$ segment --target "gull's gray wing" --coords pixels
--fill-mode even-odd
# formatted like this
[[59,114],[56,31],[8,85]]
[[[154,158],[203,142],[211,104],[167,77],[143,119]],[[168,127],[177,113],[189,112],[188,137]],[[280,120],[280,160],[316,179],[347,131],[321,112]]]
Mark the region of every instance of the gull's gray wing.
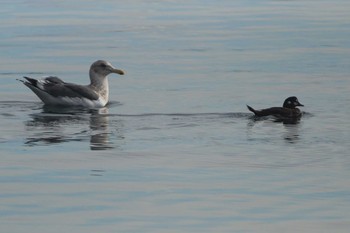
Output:
[[31,88],[32,89],[33,87],[45,92],[50,95],[55,97],[59,97],[82,98],[87,98],[91,100],[97,100],[99,97],[97,93],[88,86],[79,85],[71,83],[66,83],[57,77],[51,76],[45,78],[41,80],[37,80],[32,78],[27,77],[23,77],[28,81],[24,81],[24,84]]

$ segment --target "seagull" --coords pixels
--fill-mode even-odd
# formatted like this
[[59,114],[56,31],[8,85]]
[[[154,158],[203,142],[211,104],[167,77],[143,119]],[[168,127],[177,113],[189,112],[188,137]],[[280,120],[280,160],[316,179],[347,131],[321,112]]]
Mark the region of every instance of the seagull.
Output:
[[90,81],[90,85],[81,85],[65,82],[59,78],[54,76],[45,77],[41,79],[36,79],[28,77],[24,77],[25,80],[19,80],[29,88],[43,101],[45,105],[79,106],[81,107],[96,108],[104,107],[108,103],[109,97],[109,89],[107,76],[112,73],[115,73],[120,75],[124,75],[124,71],[114,68],[111,63],[103,60],[98,60],[92,64],[89,71]]

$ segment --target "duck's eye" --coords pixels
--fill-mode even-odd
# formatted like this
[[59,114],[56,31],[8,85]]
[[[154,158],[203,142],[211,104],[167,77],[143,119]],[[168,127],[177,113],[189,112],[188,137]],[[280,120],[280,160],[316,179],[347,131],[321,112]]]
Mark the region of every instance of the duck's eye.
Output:
[[102,64],[100,65],[102,68],[106,68],[108,66],[106,64]]

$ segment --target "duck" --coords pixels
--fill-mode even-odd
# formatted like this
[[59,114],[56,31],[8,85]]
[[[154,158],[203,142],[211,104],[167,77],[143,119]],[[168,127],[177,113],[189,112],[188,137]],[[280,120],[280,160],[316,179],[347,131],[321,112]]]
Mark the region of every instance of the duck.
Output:
[[297,119],[301,117],[302,113],[298,107],[303,107],[304,105],[300,103],[297,97],[293,96],[286,98],[283,104],[283,107],[273,107],[264,109],[256,110],[248,105],[247,106],[248,109],[256,115],[254,116],[260,117],[269,116],[273,116],[280,119]]
[[109,86],[107,76],[112,73],[123,75],[126,73],[120,69],[116,69],[110,62],[103,60],[98,60],[93,62],[89,70],[90,84],[86,85],[82,85],[66,82],[55,76],[50,76],[40,79],[36,79],[28,77],[22,77],[26,80],[19,80],[37,95],[45,105],[51,105],[74,106],[93,108],[100,108],[106,106],[109,100]]

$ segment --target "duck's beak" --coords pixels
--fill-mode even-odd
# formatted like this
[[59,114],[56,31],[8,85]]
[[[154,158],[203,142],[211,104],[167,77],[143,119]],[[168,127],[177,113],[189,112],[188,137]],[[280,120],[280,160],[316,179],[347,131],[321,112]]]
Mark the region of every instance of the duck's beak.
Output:
[[119,74],[120,75],[124,75],[125,73],[125,72],[119,69],[112,68],[111,71],[113,73]]
[[302,104],[298,101],[296,101],[295,104],[297,106],[305,106]]

